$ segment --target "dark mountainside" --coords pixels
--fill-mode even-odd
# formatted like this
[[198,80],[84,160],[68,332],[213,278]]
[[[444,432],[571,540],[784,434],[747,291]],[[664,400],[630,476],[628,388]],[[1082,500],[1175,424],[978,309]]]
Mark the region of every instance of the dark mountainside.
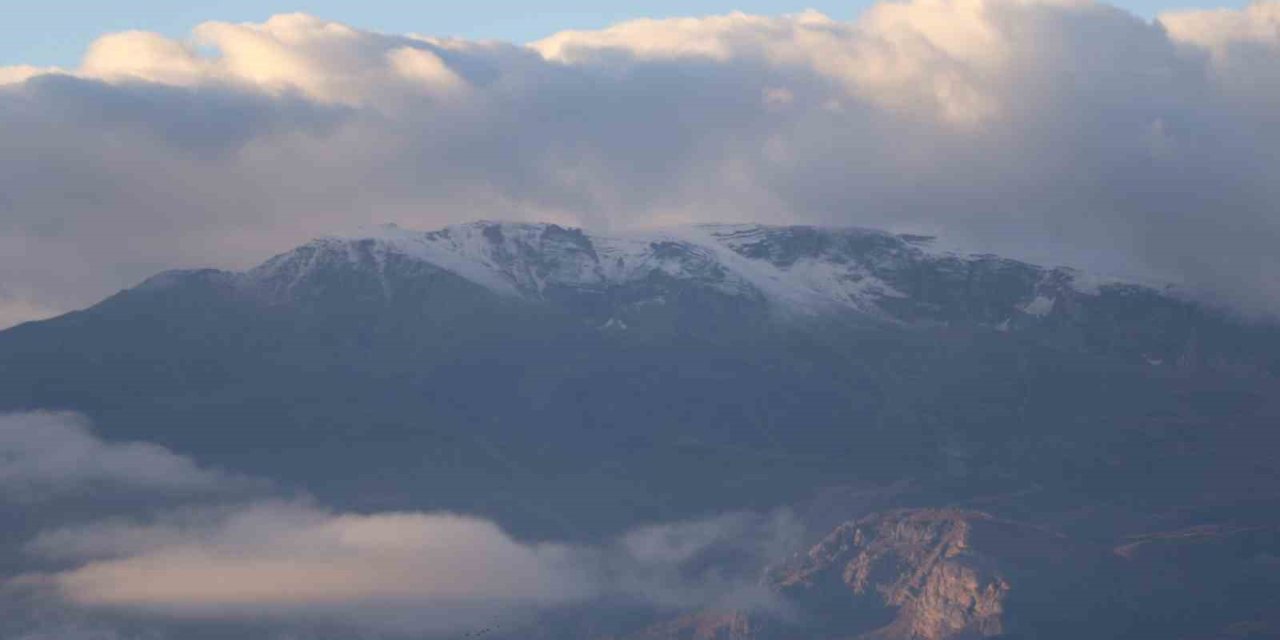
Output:
[[0,332],[0,410],[72,409],[89,415],[108,438],[149,440],[223,468],[307,490],[328,504],[358,509],[446,509],[489,516],[523,539],[598,540],[637,525],[734,510],[791,507],[811,526],[814,547],[762,571],[762,583],[795,607],[788,617],[741,611],[574,612],[517,637],[746,639],[799,638],[1259,638],[1280,636],[1280,460],[1280,327],[1241,320],[1163,290],[1000,258],[933,250],[929,239],[854,229],[720,225],[619,240],[550,225],[475,223],[424,234],[389,228],[358,238],[317,240],[244,273],[203,270],[164,273],[85,310]]

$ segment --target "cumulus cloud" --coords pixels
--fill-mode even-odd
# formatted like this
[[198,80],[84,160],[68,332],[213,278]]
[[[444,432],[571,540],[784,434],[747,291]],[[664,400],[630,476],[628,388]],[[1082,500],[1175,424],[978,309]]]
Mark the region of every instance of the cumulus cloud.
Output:
[[918,111],[957,124],[971,124],[996,114],[995,96],[983,95],[982,82],[1011,64],[1018,34],[1000,30],[990,18],[1003,8],[981,0],[874,5],[857,23],[840,23],[814,10],[781,18],[736,13],[724,16],[633,21],[598,31],[567,31],[531,45],[548,59],[575,64],[615,60],[619,54],[638,60],[708,59],[719,63],[750,61],[775,71],[808,74],[830,81],[852,100],[868,99],[889,108]]
[[33,413],[0,414],[0,497],[27,500],[44,497],[115,489],[158,492],[204,492],[236,485],[239,481],[220,473],[200,467],[190,459],[156,445],[140,442],[111,442],[102,440],[92,432],[87,419],[72,413],[37,412]]
[[684,609],[701,606],[777,607],[758,583],[760,567],[795,547],[800,528],[788,514],[735,514],[639,529],[605,545],[590,546],[517,541],[487,520],[445,513],[337,513],[299,502],[263,501],[239,506],[181,511],[148,522],[118,521],[47,531],[28,545],[28,552],[74,565],[63,572],[21,577],[19,583],[51,587],[76,606],[183,618],[222,619],[333,620],[386,632],[448,633],[519,622],[526,617],[565,606],[605,600]]
[[[294,92],[321,102],[359,105],[389,99],[390,93],[419,91],[425,94],[444,94],[460,89],[463,83],[435,53],[436,46],[427,40],[378,35],[302,14],[278,15],[261,24],[203,23],[196,28],[189,41],[179,41],[151,32],[133,31],[107,35],[92,43],[79,69],[82,76],[117,82],[141,81],[179,86],[210,84],[238,85],[272,94]],[[216,50],[216,57],[201,54],[206,49]]]
[[1171,280],[1250,313],[1280,313],[1274,245],[1280,233],[1277,163],[1280,72],[1275,3],[1167,14],[1152,22],[1088,0],[916,0],[879,4],[846,23],[812,11],[788,16],[729,15],[625,22],[599,31],[564,32],[528,46],[368,32],[306,15],[280,15],[260,24],[205,23],[184,40],[143,32],[110,33],[90,45],[79,69],[51,73],[27,67],[0,71],[0,242],[17,249],[0,253],[6,287],[24,294],[6,313],[11,322],[29,308],[73,308],[174,265],[242,267],[315,236],[362,224],[392,221],[424,228],[478,218],[536,219],[589,226],[635,226],[709,220],[862,225],[946,235],[974,247],[1031,259]]

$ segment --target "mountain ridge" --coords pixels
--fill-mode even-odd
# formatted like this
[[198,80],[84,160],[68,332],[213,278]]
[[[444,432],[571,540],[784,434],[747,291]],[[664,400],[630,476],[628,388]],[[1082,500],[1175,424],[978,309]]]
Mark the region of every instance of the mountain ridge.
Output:
[[[593,307],[599,315],[601,299],[625,314],[627,308],[665,303],[666,284],[681,283],[765,309],[776,320],[842,315],[887,322],[952,322],[960,316],[1003,331],[1071,308],[1079,297],[1097,297],[1105,291],[1129,289],[1181,301],[1174,288],[1100,277],[1069,267],[1046,267],[989,254],[935,249],[931,237],[853,227],[775,226],[747,224],[708,224],[607,235],[552,224],[479,221],[420,232],[388,224],[352,234],[320,237],[242,272],[170,271],[147,280],[139,288],[156,288],[191,274],[226,279],[227,285],[270,302],[287,300],[317,269],[362,271],[372,275],[384,299],[395,294],[386,270],[396,261],[440,270],[496,294],[514,299]],[[987,298],[976,304],[939,295],[958,285]],[[598,318],[600,326],[620,330],[629,322],[616,314]],[[948,281],[939,286],[925,281],[930,278]]]
[[[169,271],[81,311],[0,331],[0,411],[65,410],[83,413],[107,440],[151,442],[228,472],[272,479],[338,510],[453,511],[488,518],[521,539],[598,542],[647,523],[681,521],[729,511],[796,508],[816,532],[876,512],[869,524],[845,526],[827,558],[800,565],[778,589],[842,627],[827,637],[948,638],[1017,633],[1029,621],[1062,619],[1004,543],[981,547],[984,534],[1013,522],[1041,549],[1039,530],[1054,530],[1086,543],[1071,559],[1135,563],[1133,595],[1189,561],[1208,578],[1164,604],[1139,601],[1133,608],[1161,618],[1219,591],[1228,621],[1248,621],[1270,604],[1239,595],[1267,582],[1274,548],[1277,424],[1280,420],[1280,327],[1250,323],[1149,286],[1113,283],[988,255],[950,255],[920,248],[921,239],[877,232],[740,226],[629,240],[601,239],[559,226],[475,224],[430,232],[383,230],[393,238],[319,239],[246,271]],[[728,611],[653,617],[653,638],[766,638],[776,630]],[[973,507],[993,517],[943,510],[909,517],[894,508]],[[1142,542],[1117,557],[1115,541]],[[849,567],[869,578],[844,582]],[[543,638],[594,637],[550,631]],[[1176,627],[1156,618],[1141,628]]]

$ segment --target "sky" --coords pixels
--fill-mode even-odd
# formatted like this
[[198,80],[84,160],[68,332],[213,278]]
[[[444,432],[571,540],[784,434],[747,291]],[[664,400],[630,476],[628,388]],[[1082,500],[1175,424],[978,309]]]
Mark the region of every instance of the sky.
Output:
[[425,6],[400,14],[370,2],[255,18],[232,4],[167,3],[171,23],[137,31],[139,8],[124,1],[78,9],[51,1],[7,17],[4,28],[40,32],[29,20],[48,20],[72,33],[84,55],[54,65],[30,51],[10,55],[0,76],[0,327],[84,307],[168,268],[245,269],[314,238],[369,224],[393,223],[419,230],[482,219],[555,222],[604,231],[700,222],[850,225],[941,236],[950,243],[1052,266],[1071,266],[1163,283],[1249,316],[1280,316],[1280,256],[1273,250],[1280,237],[1280,1],[1159,12],[1154,17],[1090,0],[914,0],[784,14],[721,13],[708,3],[694,16],[635,20],[618,13],[490,8],[501,22],[470,19],[455,6]]
[[[871,4],[865,0],[707,0],[693,1],[551,0],[533,3],[510,0],[474,0],[466,2],[383,0],[346,1],[332,0],[287,1],[265,0],[225,0],[199,3],[152,0],[119,0],[107,3],[94,0],[49,0],[6,9],[0,28],[0,65],[33,64],[44,66],[70,66],[76,63],[89,42],[104,32],[142,29],[179,37],[202,21],[259,22],[275,14],[301,11],[371,30],[391,32],[412,31],[430,35],[529,42],[561,30],[598,28],[627,19],[737,12],[760,14],[783,14],[815,9],[837,18],[849,20]],[[1175,0],[1125,0],[1117,5],[1148,18],[1161,11],[1186,7]]]

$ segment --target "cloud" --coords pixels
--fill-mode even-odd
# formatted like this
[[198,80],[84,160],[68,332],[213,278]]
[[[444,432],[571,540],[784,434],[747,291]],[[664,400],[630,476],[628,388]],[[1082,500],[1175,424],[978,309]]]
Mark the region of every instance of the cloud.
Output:
[[780,560],[802,547],[805,529],[790,511],[781,510],[770,513],[731,513],[683,522],[641,527],[626,533],[613,544],[609,558],[614,567],[615,589],[647,602],[674,609],[688,609],[690,603],[720,609],[761,609],[777,613],[785,613],[780,602],[758,580],[764,565]]
[[706,59],[723,64],[747,60],[779,72],[815,76],[830,81],[851,100],[869,99],[889,108],[919,110],[956,124],[969,124],[996,115],[995,97],[982,95],[984,76],[995,75],[1012,62],[1016,34],[1001,31],[990,18],[1006,8],[983,0],[873,5],[857,23],[840,23],[814,10],[778,18],[735,13],[724,16],[633,21],[598,31],[566,31],[531,45],[548,59],[571,64],[608,63],[621,55],[640,60]]
[[49,318],[59,315],[60,310],[33,301],[30,296],[24,296],[10,295],[0,289],[0,328],[5,328],[29,321]]
[[24,82],[29,79],[36,76],[60,73],[62,71],[53,67],[40,67],[29,65],[16,65],[14,66],[0,66],[0,86],[8,84],[16,84]]
[[48,531],[28,544],[27,552],[75,565],[66,571],[20,578],[20,584],[50,586],[76,606],[201,620],[274,619],[281,622],[323,619],[386,632],[453,633],[500,624],[516,624],[543,611],[604,600],[683,609],[708,605],[754,608],[778,606],[757,581],[763,564],[794,548],[799,528],[788,514],[736,514],[638,529],[606,545],[590,546],[515,540],[490,521],[446,513],[338,513],[301,502],[262,501],[237,506],[179,511],[147,522],[115,521]]
[[747,609],[781,615],[788,611],[759,581],[763,568],[802,545],[804,529],[790,512],[728,514],[637,528],[614,539],[592,542],[520,541],[489,520],[454,513],[333,511],[303,497],[283,497],[275,485],[211,470],[159,446],[138,442],[110,442],[93,434],[85,417],[70,413],[34,412],[0,415],[0,502],[19,501],[25,519],[0,529],[0,609],[26,612],[0,624],[0,634],[91,635],[126,628],[161,637],[183,624],[266,625],[274,629],[306,629],[326,625],[389,634],[450,634],[501,625],[509,629],[549,614],[611,606],[679,611],[704,607]]
[[[0,239],[20,250],[0,251],[0,272],[32,309],[78,307],[164,268],[186,266],[244,267],[320,234],[389,220],[420,229],[478,218],[538,219],[596,227],[641,226],[690,221],[849,224],[946,235],[976,248],[1030,259],[1170,280],[1248,313],[1280,314],[1277,202],[1280,101],[1276,3],[1166,14],[1152,23],[1105,4],[1076,0],[915,0],[875,5],[853,22],[838,21],[813,11],[785,16],[729,15],[625,22],[605,29],[561,33],[528,46],[370,32],[296,13],[257,24],[204,23],[183,40],[142,32],[111,33],[91,44],[79,69],[48,73],[27,67],[0,71]],[[22,305],[10,304],[7,318],[22,318]]]
[[[185,43],[151,32],[133,31],[105,35],[90,46],[79,69],[81,76],[115,82],[140,81],[178,86],[225,84],[276,94],[294,92],[321,102],[357,105],[389,99],[393,91],[443,95],[461,89],[464,83],[440,58],[429,41],[375,34],[303,14],[277,15],[261,24],[202,23]],[[216,56],[204,55],[204,50],[217,51]]]
[[257,503],[199,523],[101,527],[49,535],[37,541],[36,548],[66,550],[70,547],[120,556],[91,562],[53,578],[59,589],[76,604],[164,613],[176,616],[216,617],[259,616],[366,617],[400,626],[411,613],[412,629],[442,632],[493,622],[514,612],[582,600],[595,590],[570,548],[551,544],[520,544],[487,521],[446,514],[394,513],[368,515],[331,513],[292,503]]
[[92,434],[87,419],[72,413],[37,412],[33,413],[0,414],[0,498],[31,500],[52,496],[116,490],[173,493],[207,492],[236,486],[242,481],[197,465],[190,459],[153,444],[138,442],[107,442]]
[[34,412],[0,415],[0,502],[19,502],[25,519],[0,529],[0,609],[27,612],[0,624],[0,635],[26,633],[31,637],[106,634],[125,628],[161,637],[183,623],[264,624],[278,630],[330,625],[392,635],[460,633],[499,624],[509,628],[576,607],[615,606],[680,611],[702,607],[727,607],[783,614],[786,607],[759,582],[764,567],[800,547],[805,530],[790,512],[734,513],[637,528],[610,540],[572,543],[518,540],[492,521],[454,513],[333,511],[305,497],[285,497],[274,485],[210,469],[162,447],[142,442],[113,442],[94,435],[86,418],[72,413]]
[[1159,21],[1176,41],[1188,43],[1215,52],[1220,56],[1229,54],[1229,48],[1256,45],[1273,48],[1280,44],[1280,4],[1264,2],[1250,4],[1241,9],[1188,10],[1168,12],[1160,16]]

